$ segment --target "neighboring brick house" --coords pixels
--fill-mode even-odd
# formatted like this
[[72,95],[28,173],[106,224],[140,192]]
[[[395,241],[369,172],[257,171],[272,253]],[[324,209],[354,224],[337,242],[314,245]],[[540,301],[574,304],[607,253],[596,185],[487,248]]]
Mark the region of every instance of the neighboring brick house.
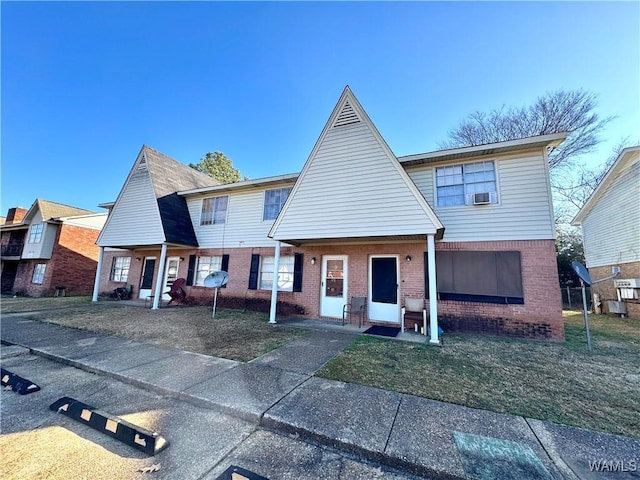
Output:
[[[144,145],[136,159],[97,242],[103,250],[93,297],[128,282],[142,299],[153,295],[153,309],[160,303],[156,292],[166,292],[175,278],[186,277],[189,297],[210,303],[213,292],[203,284],[210,271],[229,271],[229,283],[219,294],[219,304],[244,308],[278,307],[278,314],[301,314],[311,318],[341,318],[343,306],[354,296],[367,296],[366,323],[399,326],[404,298],[424,299],[434,343],[438,324],[446,331],[472,331],[563,340],[564,334],[555,253],[555,228],[546,152],[563,141],[566,134],[554,134],[484,145],[396,157],[347,86],[300,173],[221,185]],[[275,320],[275,308],[271,308],[271,320]]]
[[29,210],[19,207],[9,209],[5,223],[0,225],[1,239],[1,284],[3,293],[19,293],[37,297],[54,295],[57,287],[65,287],[65,294],[74,295],[86,295],[92,292],[99,249],[95,243],[107,215],[101,214],[40,199],[36,199]]
[[[630,318],[640,319],[640,236],[640,146],[634,146],[623,150],[595,190],[573,220],[571,224],[582,228],[586,265],[593,281],[610,276],[617,270],[620,274],[616,279],[593,284],[591,288],[593,293],[599,294],[603,305],[603,311],[609,312],[609,301],[624,301]],[[619,286],[627,287],[624,292],[616,289],[616,281]]]

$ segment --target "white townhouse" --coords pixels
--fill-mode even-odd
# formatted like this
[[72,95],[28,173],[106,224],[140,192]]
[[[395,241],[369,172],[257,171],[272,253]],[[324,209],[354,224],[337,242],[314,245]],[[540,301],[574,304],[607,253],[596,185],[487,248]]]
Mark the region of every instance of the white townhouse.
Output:
[[102,248],[94,295],[130,283],[139,299],[153,296],[153,309],[159,306],[161,292],[166,292],[176,278],[185,277],[191,302],[211,302],[212,291],[203,284],[210,271],[227,270],[230,282],[220,292],[219,301],[226,306],[270,311],[272,315],[299,315],[320,319],[342,318],[343,307],[354,297],[366,297],[365,323],[400,326],[405,299],[419,299],[428,313],[432,342],[437,342],[437,325],[446,331],[471,331],[560,340],[564,337],[555,253],[555,229],[546,152],[564,140],[563,133],[399,157],[394,154],[351,91],[346,86],[300,173],[218,185],[214,180],[144,145],[111,210],[97,244]]
[[592,292],[600,295],[605,311],[609,309],[609,301],[623,301],[629,317],[640,319],[640,145],[624,149],[619,155],[599,184],[572,221],[572,225],[582,228],[586,264],[593,280],[603,279],[618,271],[618,278],[592,285]]

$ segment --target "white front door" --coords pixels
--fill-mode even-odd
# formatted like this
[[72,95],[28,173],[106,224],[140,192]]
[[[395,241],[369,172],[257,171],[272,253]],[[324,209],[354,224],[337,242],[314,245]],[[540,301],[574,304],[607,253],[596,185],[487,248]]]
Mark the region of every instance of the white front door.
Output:
[[348,258],[345,254],[340,256],[323,256],[322,265],[321,292],[320,315],[326,317],[342,318],[343,307],[347,302],[348,269],[347,268]]
[[169,291],[174,282],[178,277],[178,270],[180,259],[179,257],[168,257],[165,270],[165,276],[163,284],[164,286],[163,292],[162,299],[167,301],[172,299],[169,295],[164,293]]
[[153,280],[155,269],[156,261],[156,257],[145,257],[143,266],[142,277],[140,286],[139,291],[139,299],[145,299],[150,296],[152,291],[153,285]]
[[399,257],[396,255],[381,255],[369,257],[369,280],[368,313],[369,319],[374,321],[385,322],[399,323],[400,319],[400,305],[398,300],[399,280]]

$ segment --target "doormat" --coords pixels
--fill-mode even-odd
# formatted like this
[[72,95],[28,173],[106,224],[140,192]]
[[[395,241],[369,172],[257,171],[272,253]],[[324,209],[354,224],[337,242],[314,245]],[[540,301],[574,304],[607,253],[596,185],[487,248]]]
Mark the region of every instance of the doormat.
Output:
[[365,334],[376,335],[381,336],[392,337],[396,337],[400,331],[400,328],[383,326],[373,326],[362,332]]

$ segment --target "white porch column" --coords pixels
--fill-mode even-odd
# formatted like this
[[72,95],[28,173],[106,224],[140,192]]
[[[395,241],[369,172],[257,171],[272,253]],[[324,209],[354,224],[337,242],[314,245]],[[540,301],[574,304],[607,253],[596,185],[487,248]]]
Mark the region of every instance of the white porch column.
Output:
[[92,300],[94,303],[98,301],[99,290],[100,280],[104,251],[104,247],[99,247],[99,254],[97,264]]
[[276,318],[277,296],[278,291],[279,269],[279,262],[281,250],[281,242],[277,241],[275,246],[274,267],[273,281],[272,288],[269,323],[272,324],[276,324]]
[[429,289],[430,322],[430,343],[439,343],[438,334],[438,322],[437,295],[436,272],[435,243],[434,235],[427,235],[428,255],[428,267]]
[[155,289],[152,310],[158,310],[159,306],[163,292],[162,293],[165,267],[167,250],[167,245],[162,243],[158,272]]

